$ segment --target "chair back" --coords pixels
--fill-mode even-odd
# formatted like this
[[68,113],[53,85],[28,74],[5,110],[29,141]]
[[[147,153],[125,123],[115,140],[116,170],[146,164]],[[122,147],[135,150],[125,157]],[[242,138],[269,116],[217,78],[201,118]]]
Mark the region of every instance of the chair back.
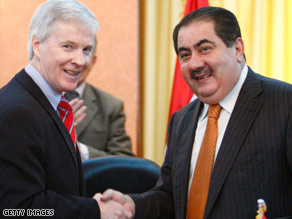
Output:
[[146,159],[134,157],[104,157],[100,158],[96,158],[84,161],[83,164],[83,172],[85,181],[86,189],[86,197],[92,197],[96,193],[103,193],[106,189],[111,188],[127,194],[142,193],[149,190],[154,187],[159,177],[160,173],[160,168],[157,164],[152,161]]

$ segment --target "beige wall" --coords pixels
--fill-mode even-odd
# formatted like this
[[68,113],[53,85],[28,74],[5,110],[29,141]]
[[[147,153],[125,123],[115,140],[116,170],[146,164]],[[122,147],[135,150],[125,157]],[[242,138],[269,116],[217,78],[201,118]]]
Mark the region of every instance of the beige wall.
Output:
[[[138,0],[81,0],[90,10],[94,12],[101,25],[98,37],[98,60],[88,78],[90,83],[109,92],[123,100],[125,105],[125,112],[127,116],[126,129],[132,139],[134,152],[137,153],[137,129],[138,107],[138,5]],[[29,24],[30,19],[38,5],[45,1],[43,0],[0,0],[0,44],[1,48],[0,57],[0,88],[4,85],[20,70],[27,65],[28,61],[27,48],[26,50]]]

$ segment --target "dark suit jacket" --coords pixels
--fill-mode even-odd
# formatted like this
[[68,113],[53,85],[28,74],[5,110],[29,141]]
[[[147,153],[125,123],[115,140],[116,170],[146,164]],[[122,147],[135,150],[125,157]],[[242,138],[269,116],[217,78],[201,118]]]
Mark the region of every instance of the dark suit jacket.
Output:
[[[241,90],[223,138],[220,149],[215,162],[211,178],[209,192],[204,219],[246,219],[255,218],[257,210],[257,199],[265,199],[267,206],[266,218],[284,218],[292,215],[292,85],[264,77],[253,72],[249,69],[247,77]],[[168,218],[184,219],[186,215],[190,161],[195,132],[198,118],[203,105],[199,100],[196,100],[174,114],[169,125],[168,148],[163,166],[161,170],[161,176],[155,189],[141,196],[133,196],[137,210],[137,218]]]
[[99,208],[97,202],[93,199],[82,197],[85,193],[79,153],[76,153],[70,136],[66,128],[45,96],[39,88],[27,74],[22,70],[5,86],[0,91],[0,211],[2,216],[3,209],[54,209],[54,218],[99,218]]
[[78,141],[87,145],[89,149],[90,158],[113,155],[124,156],[134,156],[131,150],[131,141],[125,130],[125,115],[123,111],[123,102],[117,98],[108,93],[94,87],[86,82],[86,85],[82,97],[85,102],[84,104],[87,106],[86,117],[76,128],[77,131]]

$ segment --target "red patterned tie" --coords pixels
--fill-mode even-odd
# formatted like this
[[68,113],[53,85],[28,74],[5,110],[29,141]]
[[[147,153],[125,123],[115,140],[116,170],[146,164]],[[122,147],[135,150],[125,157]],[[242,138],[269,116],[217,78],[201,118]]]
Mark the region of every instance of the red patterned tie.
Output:
[[198,157],[196,166],[191,187],[187,207],[187,219],[203,219],[205,210],[206,203],[208,195],[211,175],[214,162],[214,158],[217,139],[218,132],[217,121],[219,117],[221,109],[221,105],[217,104],[215,105],[211,105],[209,106],[207,126]]
[[67,129],[68,130],[76,150],[76,138],[74,124],[74,119],[73,115],[72,108],[66,99],[62,96],[61,99],[60,104],[59,102],[58,108],[57,106],[60,116],[60,117]]

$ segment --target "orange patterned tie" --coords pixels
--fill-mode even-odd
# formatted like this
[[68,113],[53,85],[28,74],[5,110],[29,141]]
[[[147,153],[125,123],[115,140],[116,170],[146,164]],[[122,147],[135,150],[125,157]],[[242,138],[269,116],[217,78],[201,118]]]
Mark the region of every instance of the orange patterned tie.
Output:
[[219,117],[221,109],[221,105],[217,104],[215,105],[211,105],[209,106],[207,126],[198,157],[192,183],[189,196],[187,208],[187,219],[203,219],[205,210],[206,203],[208,195],[210,181],[214,160],[215,151],[217,139],[218,130],[217,125],[217,121]]

